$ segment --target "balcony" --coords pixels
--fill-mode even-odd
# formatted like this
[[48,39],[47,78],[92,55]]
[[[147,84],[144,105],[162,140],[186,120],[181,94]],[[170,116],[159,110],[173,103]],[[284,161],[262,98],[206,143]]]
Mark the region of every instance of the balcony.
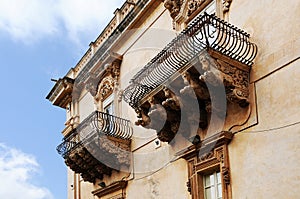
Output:
[[[249,102],[249,78],[251,66],[257,53],[257,46],[249,41],[249,34],[238,28],[218,18],[214,15],[204,13],[191,22],[190,25],[175,38],[156,56],[137,73],[132,79],[129,86],[125,89],[123,94],[124,100],[137,112],[139,120],[135,124],[148,128],[157,129],[158,137],[161,141],[170,142],[174,137],[179,127],[180,119],[189,117],[188,112],[195,107],[189,107],[188,103],[194,97],[198,102],[200,115],[196,116],[192,119],[187,119],[186,123],[191,123],[191,121],[199,120],[199,128],[206,129],[208,122],[207,116],[213,111],[220,112],[224,111],[224,106],[219,99],[219,91],[223,86],[226,93],[226,99],[227,103],[234,103],[244,108],[248,106]],[[181,105],[183,105],[187,115],[182,118],[182,109]],[[158,123],[163,120],[166,121],[163,127]],[[217,101],[214,105],[211,101]],[[192,96],[194,92],[196,96]],[[162,106],[165,110],[161,110]]]
[[132,128],[130,121],[101,112],[97,111],[90,115],[73,130],[71,134],[63,139],[63,141],[57,148],[58,153],[65,159],[66,165],[76,173],[80,173],[84,180],[94,183],[96,179],[102,179],[104,175],[111,175],[112,170],[123,171],[128,171],[130,165],[131,157],[130,146],[131,144]]

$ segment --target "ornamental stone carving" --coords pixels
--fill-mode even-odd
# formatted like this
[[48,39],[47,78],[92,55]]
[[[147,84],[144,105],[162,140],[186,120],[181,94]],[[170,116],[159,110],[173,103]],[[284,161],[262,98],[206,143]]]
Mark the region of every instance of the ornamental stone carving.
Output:
[[229,10],[232,0],[222,0],[223,6],[223,11],[224,13],[229,11]]
[[118,83],[119,79],[120,71],[120,61],[115,61],[113,62],[107,66],[105,70],[101,72],[99,71],[95,71],[90,73],[88,78],[85,83],[85,87],[91,94],[95,99],[97,101],[105,99],[107,96],[111,94]]
[[102,79],[102,80],[98,86],[97,96],[96,94],[95,98],[98,102],[99,100],[103,101],[106,98],[111,94],[112,94],[114,89],[114,85],[115,83],[113,78],[111,77],[113,76],[109,76]]
[[208,0],[191,0],[189,1],[188,2],[187,7],[188,13],[187,11],[187,16],[191,16],[194,12],[198,10],[201,5],[206,1]]
[[169,10],[170,14],[170,15],[173,19],[179,14],[183,0],[164,0],[164,4],[165,8]]
[[[226,108],[228,103],[233,103],[237,104],[241,107],[247,107],[249,103],[249,69],[229,60],[224,59],[224,57],[207,53],[198,56],[191,67],[181,72],[181,78],[179,76],[169,83],[168,87],[173,88],[172,90],[166,87],[162,87],[148,96],[148,100],[142,102],[140,106],[136,110],[138,117],[137,125],[156,130],[158,138],[164,142],[170,142],[178,132],[182,124],[186,132],[181,132],[183,137],[188,138],[190,129],[196,129],[191,126],[204,130],[208,127],[208,115],[213,111],[222,119],[226,113]],[[195,107],[190,103],[196,101],[199,109],[196,113]]]
[[177,156],[183,158],[188,161],[188,166],[189,170],[187,187],[193,198],[203,198],[203,182],[199,181],[199,177],[201,178],[203,174],[207,172],[211,172],[213,168],[221,174],[222,184],[222,193],[224,198],[231,198],[230,169],[228,153],[228,145],[232,139],[233,135],[231,132],[223,132],[217,133],[201,141],[200,148],[194,145],[177,153]]

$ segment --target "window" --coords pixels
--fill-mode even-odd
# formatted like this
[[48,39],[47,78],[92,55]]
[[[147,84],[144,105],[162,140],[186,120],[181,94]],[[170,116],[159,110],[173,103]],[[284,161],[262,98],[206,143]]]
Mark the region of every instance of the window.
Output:
[[[188,174],[187,191],[189,191],[192,199],[232,199],[231,192],[230,169],[229,163],[228,150],[228,146],[233,136],[232,132],[224,131],[223,132],[217,133],[205,139],[201,143],[201,149],[193,148],[189,148],[189,150],[184,150],[182,154],[181,153],[177,154],[188,161]],[[211,143],[215,143],[215,147],[214,145],[213,149]]]
[[103,112],[108,113],[106,114],[114,115],[115,110],[114,109],[114,102],[113,98],[114,100],[114,95],[112,94],[103,101]]
[[221,175],[219,171],[217,172],[216,172],[206,175],[203,176],[204,196],[205,199],[222,199],[222,188]]

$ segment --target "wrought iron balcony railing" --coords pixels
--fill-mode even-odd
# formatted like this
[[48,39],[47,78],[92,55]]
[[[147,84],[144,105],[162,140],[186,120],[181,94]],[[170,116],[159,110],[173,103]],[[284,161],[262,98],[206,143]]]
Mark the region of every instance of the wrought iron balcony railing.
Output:
[[183,31],[175,38],[156,56],[141,70],[134,76],[129,87],[126,88],[124,92],[124,98],[133,108],[137,108],[141,99],[143,99],[146,94],[163,84],[176,72],[188,64],[204,50],[211,49],[220,53],[249,67],[250,68],[257,53],[257,46],[249,41],[249,34],[238,28],[216,17],[215,15],[204,14],[198,17]]
[[80,146],[84,146],[86,142],[89,142],[93,138],[104,135],[124,140],[130,140],[132,136],[132,127],[130,121],[106,113],[95,111],[90,115],[82,122],[80,124],[71,134],[63,139],[63,141],[57,148],[58,153],[64,157],[70,152],[76,148]]

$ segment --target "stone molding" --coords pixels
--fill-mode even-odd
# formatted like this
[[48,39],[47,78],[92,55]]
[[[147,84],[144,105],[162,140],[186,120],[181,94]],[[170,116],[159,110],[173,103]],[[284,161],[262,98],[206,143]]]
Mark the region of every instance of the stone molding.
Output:
[[210,137],[205,139],[200,143],[198,145],[194,145],[177,153],[177,157],[178,156],[187,160],[188,164],[188,172],[187,191],[192,195],[192,199],[204,199],[203,191],[204,191],[203,187],[202,176],[212,171],[220,171],[221,175],[222,185],[222,192],[223,198],[227,199],[231,198],[231,192],[230,169],[228,153],[228,145],[233,137],[233,133],[224,131],[224,132],[217,133]]
[[[115,192],[121,190],[125,189],[127,186],[127,181],[123,180],[119,181],[117,181],[112,183],[109,185],[102,188],[97,189],[93,191],[92,192],[93,195],[98,197],[101,198],[101,197]],[[118,198],[123,198],[121,199],[125,198],[125,194],[122,193],[120,197],[118,194]]]
[[56,81],[55,85],[49,93],[46,98],[47,99],[52,102],[53,105],[58,106],[62,108],[66,109],[67,105],[72,101],[72,95],[74,83],[74,80],[71,78],[64,76],[66,77],[60,78],[60,79]]

